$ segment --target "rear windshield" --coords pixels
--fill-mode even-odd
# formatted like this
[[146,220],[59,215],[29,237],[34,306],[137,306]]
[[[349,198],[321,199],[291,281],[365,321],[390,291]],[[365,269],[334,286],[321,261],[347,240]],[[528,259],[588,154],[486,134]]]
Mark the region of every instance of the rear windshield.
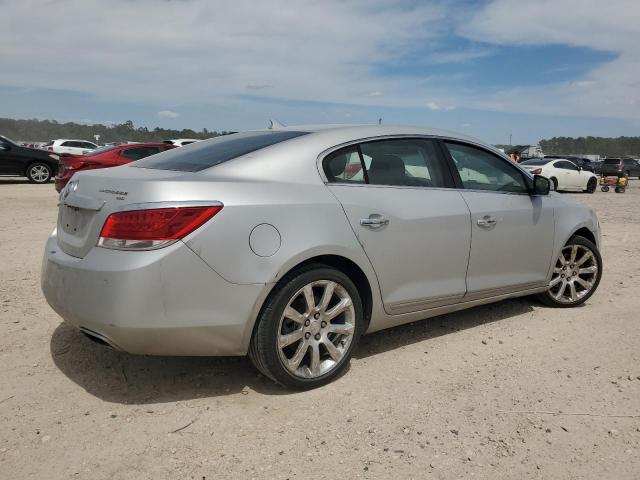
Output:
[[84,155],[87,156],[93,156],[98,155],[111,150],[117,149],[120,146],[115,146],[111,145],[109,146],[105,146],[97,148],[86,154]]
[[304,135],[308,132],[290,131],[263,131],[261,132],[248,132],[226,135],[202,142],[197,142],[185,147],[176,148],[135,162],[134,167],[167,170],[193,172],[200,171],[241,156],[293,138]]
[[536,158],[537,159],[532,159],[520,162],[520,165],[528,165],[539,166],[544,165],[548,163],[554,159],[550,158],[546,158],[542,159]]
[[610,165],[617,165],[622,161],[619,159],[606,159],[602,162],[605,164]]

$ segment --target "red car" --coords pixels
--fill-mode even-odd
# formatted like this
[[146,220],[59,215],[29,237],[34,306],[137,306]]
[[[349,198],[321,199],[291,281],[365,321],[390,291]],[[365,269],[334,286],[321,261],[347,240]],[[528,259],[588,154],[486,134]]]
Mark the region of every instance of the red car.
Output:
[[102,147],[84,155],[75,155],[63,154],[60,158],[59,162],[58,173],[55,179],[55,188],[59,192],[65,187],[68,182],[77,171],[113,167],[125,164],[158,153],[174,148],[174,145],[162,143],[136,143],[134,144],[127,144]]

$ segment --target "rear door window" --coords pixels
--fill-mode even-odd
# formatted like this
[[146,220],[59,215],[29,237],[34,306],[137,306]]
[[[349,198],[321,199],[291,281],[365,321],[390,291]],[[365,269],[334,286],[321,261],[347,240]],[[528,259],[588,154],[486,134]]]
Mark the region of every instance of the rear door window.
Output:
[[137,162],[134,166],[140,168],[145,168],[178,171],[195,172],[203,170],[233,159],[285,141],[299,137],[308,133],[297,131],[262,131],[260,132],[246,132],[227,135],[201,142],[197,142],[187,146],[169,150]]

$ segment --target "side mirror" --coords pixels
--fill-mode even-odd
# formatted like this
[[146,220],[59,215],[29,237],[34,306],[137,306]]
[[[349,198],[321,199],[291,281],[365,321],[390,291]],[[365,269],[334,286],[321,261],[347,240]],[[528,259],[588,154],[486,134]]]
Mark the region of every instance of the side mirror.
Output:
[[548,195],[551,190],[552,190],[551,183],[549,179],[543,176],[535,174],[533,181],[533,195]]

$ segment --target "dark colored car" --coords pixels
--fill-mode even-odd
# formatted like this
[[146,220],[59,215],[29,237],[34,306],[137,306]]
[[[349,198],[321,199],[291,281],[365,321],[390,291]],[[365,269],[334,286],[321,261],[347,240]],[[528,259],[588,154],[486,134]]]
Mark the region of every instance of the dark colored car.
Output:
[[5,175],[22,176],[27,177],[30,182],[40,184],[49,182],[56,173],[58,169],[58,155],[42,150],[21,146],[6,137],[0,136],[0,175]]
[[93,169],[97,169],[113,167],[128,163],[174,148],[174,145],[159,143],[136,143],[102,147],[84,155],[73,155],[63,154],[60,158],[59,172],[55,179],[55,188],[59,192],[65,187],[68,182],[77,171]]
[[636,177],[640,178],[640,165],[637,160],[626,158],[625,159],[619,158],[607,158],[602,161],[601,174],[609,176],[619,176]]
[[570,160],[583,170],[590,171],[595,173],[598,168],[595,162],[591,162],[589,159],[581,157],[569,155],[545,155],[544,158],[553,159],[563,159]]

